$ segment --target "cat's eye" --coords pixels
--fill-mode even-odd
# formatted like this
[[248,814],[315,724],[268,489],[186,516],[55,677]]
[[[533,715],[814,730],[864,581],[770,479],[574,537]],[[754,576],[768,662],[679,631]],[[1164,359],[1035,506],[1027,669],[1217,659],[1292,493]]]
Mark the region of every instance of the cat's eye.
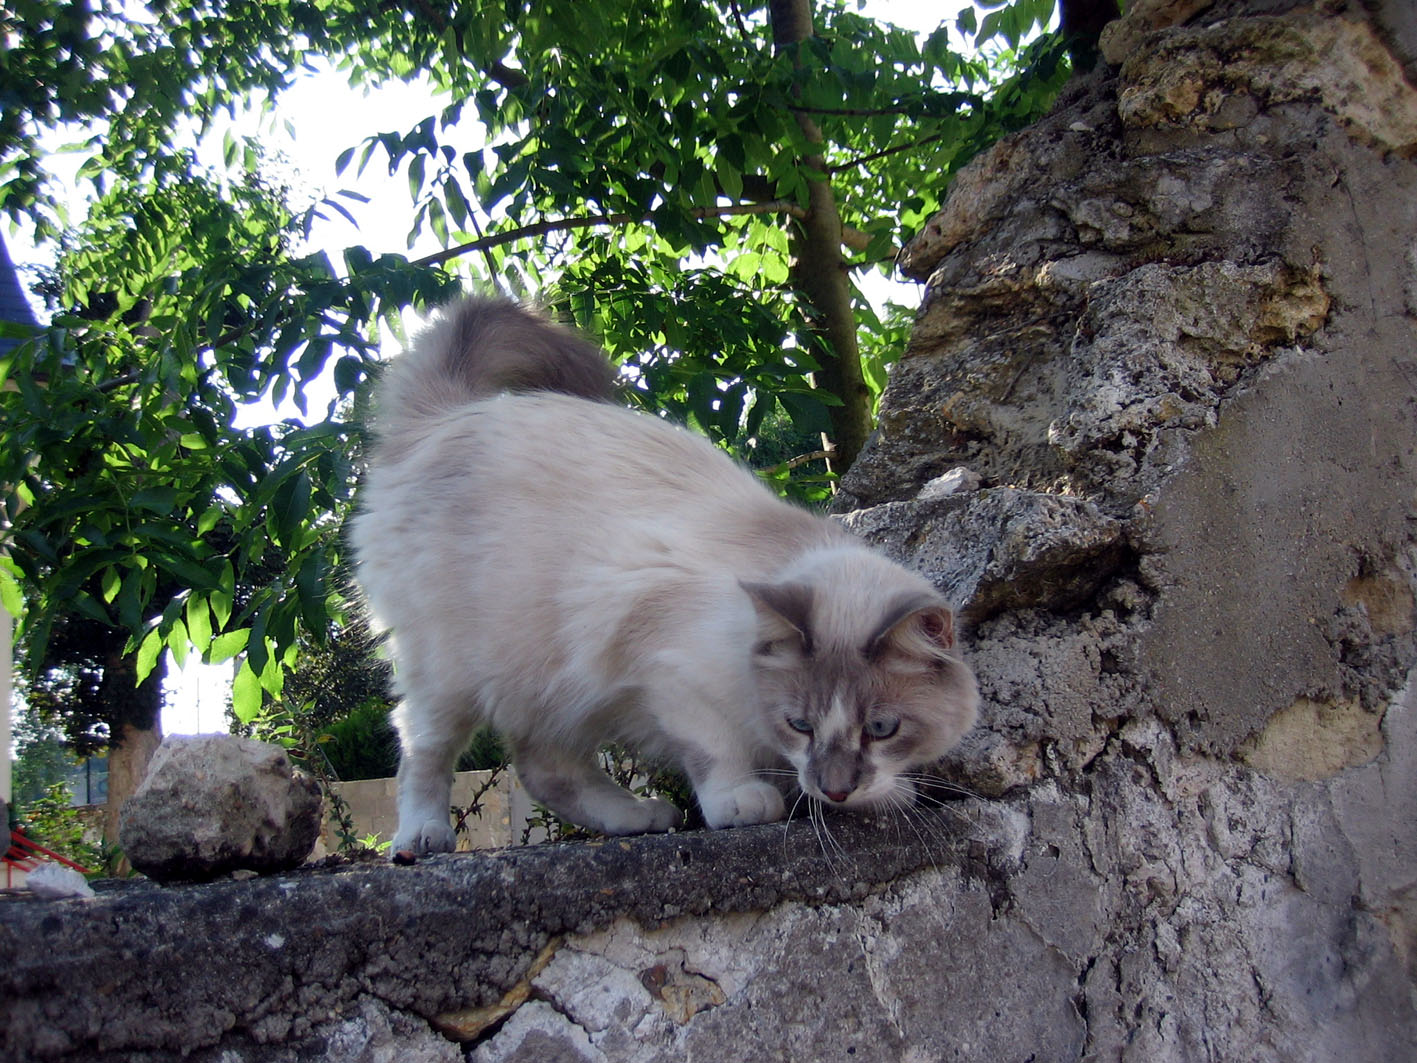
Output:
[[788,724],[793,730],[803,734],[810,734],[814,731],[812,724],[804,718],[799,717],[787,719]]
[[865,736],[873,740],[880,740],[889,738],[897,732],[899,727],[899,719],[892,717],[877,717],[868,721],[864,729]]

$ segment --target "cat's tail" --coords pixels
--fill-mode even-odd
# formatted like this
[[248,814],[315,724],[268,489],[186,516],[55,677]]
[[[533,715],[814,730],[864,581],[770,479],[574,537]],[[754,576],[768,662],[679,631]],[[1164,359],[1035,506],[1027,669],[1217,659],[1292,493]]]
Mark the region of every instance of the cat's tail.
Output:
[[417,436],[430,422],[467,403],[504,391],[550,391],[596,400],[614,399],[614,370],[602,350],[578,335],[509,300],[474,296],[448,307],[409,349],[391,362],[378,389],[376,420],[379,435],[386,444]]

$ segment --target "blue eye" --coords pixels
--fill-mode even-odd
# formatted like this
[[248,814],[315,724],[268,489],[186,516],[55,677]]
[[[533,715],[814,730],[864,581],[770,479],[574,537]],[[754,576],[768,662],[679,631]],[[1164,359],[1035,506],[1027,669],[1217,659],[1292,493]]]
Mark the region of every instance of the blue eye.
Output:
[[874,740],[886,739],[894,735],[899,727],[899,719],[892,717],[880,717],[870,720],[865,726],[864,731],[867,737]]
[[799,717],[787,719],[788,724],[793,730],[803,734],[809,734],[813,733],[813,726],[804,718]]

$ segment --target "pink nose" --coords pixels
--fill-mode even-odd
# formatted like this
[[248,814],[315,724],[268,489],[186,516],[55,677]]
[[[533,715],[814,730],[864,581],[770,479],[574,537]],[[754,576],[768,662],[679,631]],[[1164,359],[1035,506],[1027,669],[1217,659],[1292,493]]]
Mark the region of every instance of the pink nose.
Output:
[[824,795],[833,802],[840,803],[846,801],[850,794],[850,791],[824,791]]

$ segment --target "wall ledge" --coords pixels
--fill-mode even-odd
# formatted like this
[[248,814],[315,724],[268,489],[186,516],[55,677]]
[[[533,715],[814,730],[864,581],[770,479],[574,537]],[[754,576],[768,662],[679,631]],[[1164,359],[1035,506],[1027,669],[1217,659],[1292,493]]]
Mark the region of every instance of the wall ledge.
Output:
[[432,1020],[451,1011],[494,1005],[523,980],[539,952],[557,935],[587,933],[625,917],[650,927],[686,916],[764,911],[784,903],[835,904],[859,900],[917,870],[950,865],[968,879],[988,879],[1007,858],[998,841],[1012,836],[1004,807],[966,800],[932,813],[828,816],[829,840],[806,821],[714,832],[693,832],[435,856],[404,868],[384,862],[329,862],[277,876],[162,888],[146,880],[102,882],[95,901],[43,901],[22,895],[0,898],[0,1055],[7,1059],[158,1060],[211,1047],[290,1043],[376,999],[392,1010]]

